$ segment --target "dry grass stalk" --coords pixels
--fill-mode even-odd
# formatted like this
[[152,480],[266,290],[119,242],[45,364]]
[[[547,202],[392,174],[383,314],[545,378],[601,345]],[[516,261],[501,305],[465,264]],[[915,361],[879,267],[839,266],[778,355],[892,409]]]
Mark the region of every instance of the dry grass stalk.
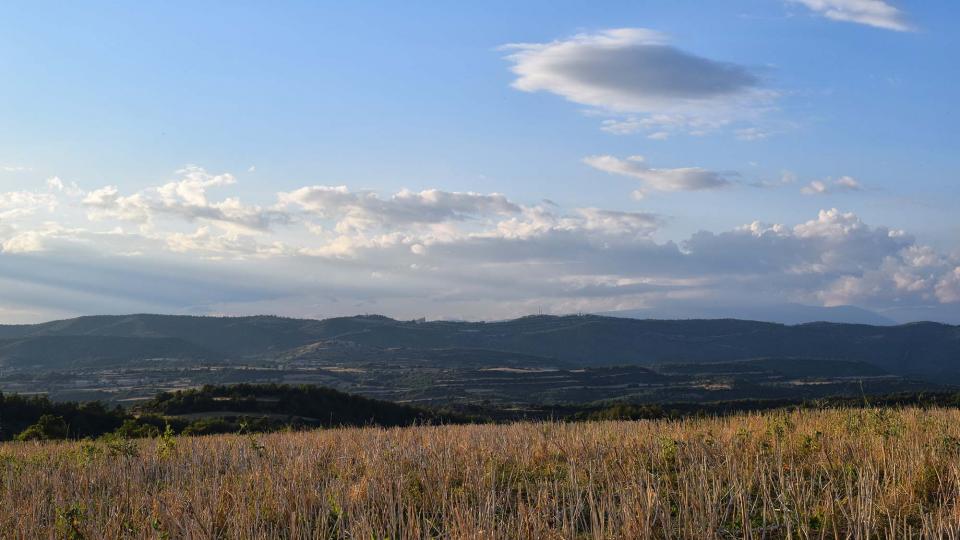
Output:
[[135,441],[127,445],[84,442],[54,443],[8,443],[0,446],[0,537],[5,538],[505,538],[960,538],[960,410],[873,409],[759,414],[705,420],[460,426],[389,429],[346,429],[253,436],[219,436]]

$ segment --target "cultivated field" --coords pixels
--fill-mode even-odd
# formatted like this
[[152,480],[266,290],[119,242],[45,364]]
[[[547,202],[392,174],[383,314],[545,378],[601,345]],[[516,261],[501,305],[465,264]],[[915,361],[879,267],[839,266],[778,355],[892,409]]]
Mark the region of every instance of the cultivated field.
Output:
[[0,446],[0,537],[7,538],[610,538],[960,538],[960,410],[868,409],[764,414],[704,420],[459,426],[392,429],[349,429],[251,436],[245,435],[65,443],[7,443]]

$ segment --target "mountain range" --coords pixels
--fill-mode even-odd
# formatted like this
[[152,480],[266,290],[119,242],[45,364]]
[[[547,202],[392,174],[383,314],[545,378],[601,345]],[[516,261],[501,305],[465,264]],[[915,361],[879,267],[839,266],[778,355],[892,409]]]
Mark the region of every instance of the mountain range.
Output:
[[497,322],[401,321],[375,315],[335,318],[322,320],[281,318],[272,316],[232,317],[205,317],[138,314],[125,316],[90,316],[39,324],[0,326],[0,367],[9,370],[48,370],[178,360],[199,363],[238,363],[254,360],[292,361],[323,352],[348,359],[351,354],[366,361],[386,360],[455,365],[468,360],[471,365],[495,367],[507,365],[550,366],[567,368],[711,363],[763,358],[799,358],[866,363],[887,373],[939,382],[960,380],[960,327],[930,322],[887,326],[821,322],[796,325],[729,319],[654,320],[592,315],[564,316],[532,316]]

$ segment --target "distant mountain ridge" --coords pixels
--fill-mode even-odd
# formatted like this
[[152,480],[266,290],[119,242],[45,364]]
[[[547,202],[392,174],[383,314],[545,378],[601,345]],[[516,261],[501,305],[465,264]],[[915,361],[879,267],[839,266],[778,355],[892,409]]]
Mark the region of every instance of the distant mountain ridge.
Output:
[[792,325],[819,322],[828,322],[885,326],[898,324],[894,320],[869,310],[850,305],[830,306],[813,306],[794,303],[710,306],[677,303],[656,308],[624,310],[601,313],[601,315],[646,319],[711,319],[730,318],[770,322]]
[[[370,359],[397,357],[397,350],[405,348],[407,357],[438,363],[469,356],[473,365],[482,365],[487,354],[491,365],[504,365],[504,353],[527,356],[524,362],[568,366],[597,366],[721,362],[761,358],[802,358],[864,362],[889,373],[940,381],[960,379],[960,327],[936,323],[916,323],[894,326],[878,326],[836,323],[816,323],[793,325],[731,319],[645,320],[592,315],[574,316],[532,316],[500,322],[400,321],[381,316],[360,316],[313,320],[264,316],[242,317],[206,317],[159,315],[129,315],[125,316],[91,316],[32,325],[0,326],[0,367],[68,365],[72,354],[90,363],[98,358],[111,362],[169,357],[197,360],[238,361],[251,358],[284,358],[310,351],[309,345],[327,341],[366,347]],[[71,338],[54,354],[51,338]]]

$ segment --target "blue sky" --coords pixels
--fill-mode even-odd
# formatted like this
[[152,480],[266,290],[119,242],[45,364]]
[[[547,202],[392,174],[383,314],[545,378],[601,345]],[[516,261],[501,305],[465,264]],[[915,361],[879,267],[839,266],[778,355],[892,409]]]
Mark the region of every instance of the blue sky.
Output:
[[[960,7],[948,1],[819,0],[720,2],[326,2],[6,3],[0,12],[0,203],[0,322],[20,322],[95,312],[258,313],[322,316],[377,311],[396,316],[494,318],[536,311],[562,312],[770,302],[861,306],[903,321],[920,317],[960,322],[960,201],[955,23]],[[145,294],[161,267],[171,294]],[[64,264],[77,268],[70,280],[55,271]],[[705,256],[724,245],[724,256]]]

